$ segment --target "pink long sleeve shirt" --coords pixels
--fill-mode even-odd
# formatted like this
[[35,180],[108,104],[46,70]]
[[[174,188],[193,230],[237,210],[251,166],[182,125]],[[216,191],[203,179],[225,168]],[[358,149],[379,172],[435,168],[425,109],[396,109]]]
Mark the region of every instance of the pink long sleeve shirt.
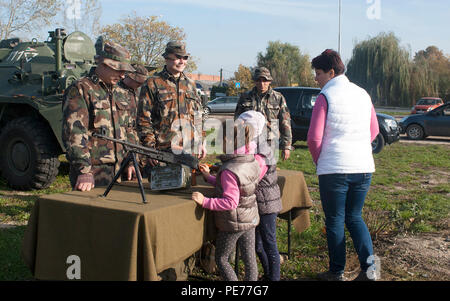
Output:
[[[314,163],[317,164],[318,159],[320,155],[325,127],[328,107],[327,102],[324,96],[320,94],[317,99],[312,113],[311,121],[307,137],[307,141],[308,147],[313,159]],[[379,132],[379,128],[376,113],[374,108],[372,105],[371,120],[370,126],[371,136],[371,142],[375,139]]]
[[[237,208],[239,201],[240,195],[238,182],[236,176],[232,172],[228,170],[224,170],[221,174],[220,180],[223,190],[223,194],[221,198],[209,198],[205,197],[203,203],[202,207],[210,210],[217,211],[224,211],[231,210]],[[264,176],[268,169],[268,167],[265,163],[265,158],[259,154],[255,154],[255,158],[259,165],[261,170],[259,178],[261,180]],[[245,150],[244,152],[245,147],[239,149],[234,153],[240,154],[244,154],[253,153],[255,148],[256,148],[256,144],[250,144],[250,150]],[[207,180],[207,182],[216,187],[216,177],[210,175]]]

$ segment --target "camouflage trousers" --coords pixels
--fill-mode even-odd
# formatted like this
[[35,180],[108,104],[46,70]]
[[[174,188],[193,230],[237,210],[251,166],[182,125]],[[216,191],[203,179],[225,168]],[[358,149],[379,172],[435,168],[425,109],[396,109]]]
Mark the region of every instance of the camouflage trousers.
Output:
[[[98,165],[92,166],[91,170],[93,174],[95,182],[95,187],[108,186],[114,177],[115,173],[115,165],[113,164],[106,164],[102,165]],[[79,172],[71,167],[70,165],[69,177],[72,189],[75,186]],[[120,177],[118,180],[120,181]]]

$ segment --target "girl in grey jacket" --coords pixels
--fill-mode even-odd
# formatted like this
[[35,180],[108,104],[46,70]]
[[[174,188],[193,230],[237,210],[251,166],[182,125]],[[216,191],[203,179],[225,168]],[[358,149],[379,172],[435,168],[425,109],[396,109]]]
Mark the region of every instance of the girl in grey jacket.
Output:
[[[227,145],[234,142],[234,154],[224,154],[218,157],[223,162],[216,177],[210,176],[208,167],[204,164],[200,164],[200,169],[207,181],[216,187],[217,198],[206,198],[199,192],[193,192],[192,199],[204,208],[213,210],[215,214],[215,221],[218,232],[216,239],[216,263],[220,274],[224,280],[231,281],[239,280],[228,260],[237,243],[240,249],[245,266],[245,276],[244,281],[256,281],[258,277],[255,249],[255,228],[259,222],[258,208],[255,193],[260,177],[261,170],[258,163],[255,159],[250,141],[253,135],[251,126],[245,124],[243,128],[245,141],[239,141],[238,136],[238,126],[234,126],[234,134],[232,138],[224,137],[223,142],[224,153]],[[228,132],[224,128],[224,133]]]

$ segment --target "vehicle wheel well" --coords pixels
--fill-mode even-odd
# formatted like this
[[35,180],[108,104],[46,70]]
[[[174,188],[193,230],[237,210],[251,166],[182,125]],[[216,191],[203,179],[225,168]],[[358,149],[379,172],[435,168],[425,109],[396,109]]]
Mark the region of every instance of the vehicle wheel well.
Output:
[[418,139],[424,139],[427,135],[426,131],[425,133],[425,128],[419,123],[414,122],[412,123],[411,123],[407,125],[405,130],[408,137],[409,137],[408,130],[411,126],[416,126],[420,127],[421,131],[422,129],[423,136],[420,138]]
[[[375,154],[379,153],[383,149],[386,144],[386,139],[384,135],[380,132],[377,136],[372,143],[372,152]],[[376,143],[375,145],[373,144]]]
[[407,128],[412,125],[415,125],[420,126],[423,131],[424,135],[424,136],[428,136],[428,135],[423,125],[419,123],[415,122],[409,124],[408,125],[406,128]]
[[[381,127],[379,127],[379,132],[383,137],[385,142],[386,140],[387,142],[387,133],[385,129]],[[385,143],[386,145],[386,142]]]
[[[32,117],[42,122],[44,122],[52,133],[50,124],[48,122],[36,109],[28,105],[24,104],[0,104],[0,115],[3,110],[3,114],[0,117],[0,131],[11,121],[18,118],[23,117]],[[59,154],[63,152],[57,141],[57,137],[52,137],[55,139],[55,143],[58,147]]]

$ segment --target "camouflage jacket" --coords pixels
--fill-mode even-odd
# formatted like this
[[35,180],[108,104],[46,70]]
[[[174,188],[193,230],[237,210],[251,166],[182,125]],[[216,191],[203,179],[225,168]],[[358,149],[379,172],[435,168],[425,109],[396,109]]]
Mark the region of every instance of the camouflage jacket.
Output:
[[292,140],[291,122],[290,113],[283,95],[271,88],[263,95],[259,94],[256,87],[250,91],[242,94],[237,105],[234,116],[235,119],[241,114],[246,111],[253,110],[260,112],[266,117],[268,129],[267,127],[268,140],[279,139],[280,147],[282,150],[291,148]]
[[154,147],[158,149],[170,149],[173,142],[181,147],[194,153],[198,152],[198,143],[201,143],[204,135],[202,131],[203,125],[202,115],[203,111],[201,100],[196,92],[194,81],[188,78],[183,72],[178,80],[164,68],[161,72],[153,74],[142,87],[138,103],[137,128],[141,144],[148,147]]
[[113,87],[113,92],[116,98],[119,97],[119,99],[124,98],[128,99],[130,113],[132,116],[131,120],[133,124],[133,127],[136,128],[137,126],[137,120],[136,122],[137,114],[137,107],[139,96],[140,91],[140,87],[137,89],[133,89],[127,86],[122,82],[124,81],[120,81],[117,85]]
[[62,109],[63,115],[62,138],[67,151],[67,157],[72,168],[78,169],[79,174],[92,173],[93,166],[105,164],[114,164],[116,173],[125,155],[122,145],[91,136],[94,132],[114,138],[128,141],[132,143],[138,143],[138,138],[135,129],[135,121],[128,96],[123,90],[119,90],[108,85],[97,77],[93,68],[89,75],[80,79],[66,89]]

